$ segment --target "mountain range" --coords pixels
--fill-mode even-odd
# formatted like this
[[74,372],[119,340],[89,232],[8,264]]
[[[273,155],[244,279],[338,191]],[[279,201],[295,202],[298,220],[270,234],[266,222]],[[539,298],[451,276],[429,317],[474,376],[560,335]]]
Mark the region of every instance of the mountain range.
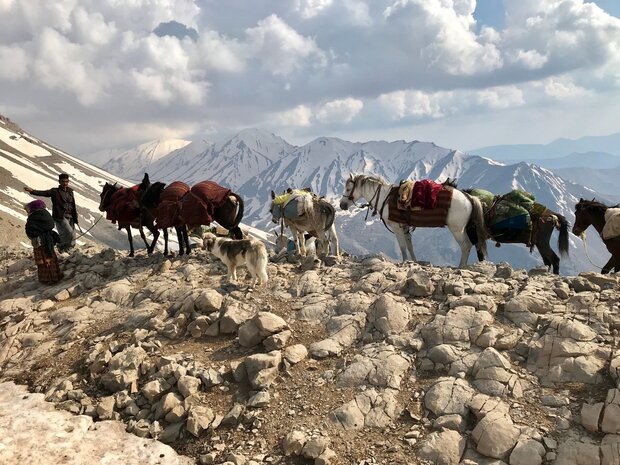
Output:
[[[596,160],[583,157],[578,154],[585,154],[593,152],[603,153],[613,156],[620,157],[620,133],[603,136],[588,136],[577,139],[560,138],[548,144],[522,144],[489,146],[468,150],[467,153],[485,156],[500,161],[508,162],[530,160],[538,163],[542,160],[555,159],[574,155],[586,159],[591,163]],[[602,166],[586,165],[592,168],[605,168]],[[585,166],[579,164],[571,166]]]
[[[84,237],[121,249],[127,249],[126,236],[102,218],[98,208],[100,190],[103,182],[117,182],[123,185],[130,185],[148,171],[152,180],[181,180],[191,184],[208,178],[234,189],[246,200],[244,223],[268,232],[276,229],[268,213],[271,189],[279,193],[288,187],[309,187],[337,205],[344,188],[344,180],[349,173],[373,173],[393,182],[408,178],[416,179],[427,178],[442,181],[449,177],[458,179],[459,188],[481,187],[499,194],[518,188],[533,193],[540,203],[574,221],[573,208],[580,197],[609,201],[608,197],[590,188],[564,179],[548,169],[526,162],[509,164],[420,141],[386,141],[351,142],[331,137],[320,137],[302,146],[295,146],[274,134],[257,129],[244,130],[220,145],[205,141],[155,141],[143,144],[133,150],[123,149],[124,156],[98,162],[120,172],[112,173],[63,152],[27,133],[5,118],[0,118],[0,176],[3,186],[0,190],[0,232],[10,241],[28,244],[23,232],[23,204],[33,198],[22,191],[25,185],[40,189],[56,186],[58,172],[69,172],[76,194],[81,227],[89,232]],[[383,253],[396,259],[400,258],[395,239],[379,220],[361,207],[345,212],[338,209],[336,222],[343,249],[354,254]],[[413,242],[419,259],[442,265],[456,265],[459,253],[455,241],[446,229],[421,229],[415,231]],[[490,259],[495,262],[508,261],[514,266],[529,268],[543,263],[540,257],[522,245],[505,245],[498,249],[491,247]],[[561,270],[566,274],[593,268],[585,255],[579,239],[571,236],[571,257],[562,261]],[[597,264],[605,263],[607,254],[596,234],[590,234],[589,243],[591,260]],[[134,171],[133,181],[126,178],[130,166]],[[167,153],[162,147],[174,148],[176,144],[181,145]]]
[[[443,182],[447,177],[457,178],[460,188],[481,187],[500,194],[518,188],[533,193],[540,203],[574,221],[573,208],[580,197],[610,199],[595,190],[565,179],[550,170],[531,163],[522,162],[509,164],[420,141],[386,141],[352,142],[332,137],[320,137],[302,146],[294,146],[275,134],[257,129],[247,129],[219,145],[205,141],[195,142],[173,151],[150,164],[144,164],[139,172],[148,172],[151,178],[168,182],[182,180],[190,184],[206,179],[214,180],[233,189],[244,197],[246,204],[245,222],[265,230],[276,229],[269,216],[270,191],[280,192],[289,187],[308,187],[337,204],[344,187],[344,180],[349,173],[373,173],[393,182],[408,178],[415,179],[428,178]],[[341,235],[344,249],[357,254],[381,252],[398,259],[399,253],[394,239],[377,218],[370,216],[362,208],[347,212],[338,212],[337,228]],[[414,246],[420,259],[439,264],[455,264],[458,251],[456,243],[445,229],[419,229],[414,236]],[[515,266],[531,267],[542,263],[537,253],[530,254],[524,245],[504,245],[499,249],[491,248],[490,259],[494,261],[508,261]],[[562,269],[567,273],[592,268],[577,238],[572,237],[571,258],[563,260]],[[590,254],[594,262],[603,263],[606,252],[595,238],[590,240]]]

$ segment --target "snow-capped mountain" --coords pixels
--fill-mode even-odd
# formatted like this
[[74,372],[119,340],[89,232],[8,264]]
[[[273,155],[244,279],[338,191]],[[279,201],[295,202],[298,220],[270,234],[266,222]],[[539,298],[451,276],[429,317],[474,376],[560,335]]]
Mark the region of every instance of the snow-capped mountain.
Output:
[[191,141],[180,139],[168,139],[166,140],[155,140],[144,143],[132,149],[126,150],[104,162],[101,166],[105,170],[134,181],[140,181],[144,173],[144,167],[152,165],[165,156],[176,150],[182,149],[191,143]]
[[[80,228],[86,233],[78,241],[89,239],[120,249],[128,249],[126,234],[117,230],[116,226],[107,221],[98,209],[101,188],[105,182],[118,183],[126,186],[131,185],[127,181],[69,155],[55,148],[27,133],[9,120],[0,116],[0,178],[2,182],[0,189],[0,231],[4,245],[12,244],[29,246],[30,242],[24,231],[26,217],[23,205],[35,199],[23,190],[24,186],[42,190],[58,186],[58,174],[62,172],[68,173],[71,178],[71,186],[75,193]],[[51,202],[47,197],[43,199],[51,210]],[[140,243],[135,241],[136,247],[140,248]]]
[[[235,189],[239,187],[251,177],[269,167],[272,163],[293,151],[295,147],[289,144],[281,138],[269,132],[256,129],[245,129],[219,147],[207,141],[201,141],[190,144],[169,153],[153,163],[145,163],[135,162],[140,173],[148,172],[151,178],[168,182],[179,179],[191,184],[210,179],[216,180],[222,184]],[[116,167],[106,164],[105,167],[116,173]]]

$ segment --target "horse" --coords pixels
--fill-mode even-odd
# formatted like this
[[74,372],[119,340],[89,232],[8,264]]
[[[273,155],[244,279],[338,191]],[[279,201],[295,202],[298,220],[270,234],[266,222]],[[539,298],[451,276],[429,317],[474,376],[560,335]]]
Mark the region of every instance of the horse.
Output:
[[[147,249],[147,253],[151,255],[159,236],[159,232],[153,223],[153,220],[141,214],[137,202],[135,206],[135,212],[132,204],[135,199],[135,194],[131,192],[131,189],[106,182],[100,194],[100,199],[99,210],[107,213],[108,218],[118,223],[118,230],[125,229],[130,247],[130,257],[134,257],[133,237],[130,230],[132,226],[138,229]],[[122,202],[126,199],[129,199],[125,204],[120,206],[124,211],[122,217],[116,218],[117,214],[115,206],[117,202]],[[147,227],[153,236],[152,244],[149,245],[143,230],[143,226]]]
[[607,249],[612,256],[602,269],[600,274],[607,274],[613,269],[616,273],[620,271],[620,237],[603,238],[603,229],[606,223],[605,214],[609,208],[618,208],[618,206],[613,207],[609,207],[594,199],[590,201],[581,198],[575,207],[575,223],[572,229],[573,234],[580,236],[585,242],[585,231],[591,224],[598,231]]
[[[177,182],[167,185],[162,182],[151,183],[148,174],[146,172],[138,188],[138,200],[142,210],[157,218],[157,210],[161,203],[162,192],[176,184],[186,186],[187,190],[182,197],[174,198],[177,205],[174,225],[179,241],[179,255],[189,254],[190,250],[188,229],[201,225],[194,223],[190,218],[183,218],[181,203],[188,199],[184,197],[193,189],[203,183],[199,183],[191,189],[183,183]],[[234,192],[230,192],[224,201],[212,211],[212,219],[228,230],[233,239],[243,239],[243,233],[239,227],[244,211],[244,203],[242,198]],[[164,227],[164,236],[166,240],[164,254],[168,254],[167,239],[167,234]],[[189,220],[193,222],[188,224]]]
[[276,197],[275,191],[271,191],[272,200],[270,210],[273,222],[277,224],[281,221],[292,231],[296,253],[302,256],[307,255],[304,232],[317,238],[317,251],[318,255],[324,255],[332,251],[335,256],[340,256],[339,243],[334,222],[335,218],[335,209],[330,203],[306,190],[302,191],[298,194],[289,189],[288,193],[296,197],[301,204],[301,211],[297,211],[293,217],[285,217],[285,205],[277,205],[275,201]]
[[[414,252],[410,233],[415,227],[389,220],[389,210],[388,197],[393,186],[380,177],[361,174],[350,174],[345,183],[344,190],[340,203],[340,209],[346,210],[359,199],[366,199],[369,207],[379,214],[386,227],[395,234],[402,256],[403,263],[407,260],[407,253],[412,261],[417,261]],[[479,200],[454,188],[445,223],[461,248],[460,269],[466,266],[471,247],[475,244],[480,245],[481,253],[486,254],[486,247],[484,239],[486,235],[484,228],[483,209]]]
[[[534,224],[534,238],[527,234],[523,234],[522,230],[504,230],[499,234],[492,234],[488,223],[489,221],[489,214],[495,203],[502,198],[496,195],[491,205],[483,201],[485,223],[487,227],[488,234],[488,238],[496,242],[498,247],[503,243],[521,243],[530,246],[530,249],[536,247],[542,257],[544,265],[555,274],[559,274],[560,257],[554,252],[550,245],[551,236],[555,228],[559,231],[558,244],[558,248],[561,256],[568,256],[569,251],[568,230],[568,222],[564,216],[548,209],[544,205],[538,204],[541,208],[541,212],[537,219],[533,218]],[[465,192],[471,195],[475,189],[466,189]],[[478,257],[481,262],[484,258],[480,257],[481,253],[478,249]],[[530,212],[530,217],[534,216]],[[530,239],[534,239],[533,244]]]

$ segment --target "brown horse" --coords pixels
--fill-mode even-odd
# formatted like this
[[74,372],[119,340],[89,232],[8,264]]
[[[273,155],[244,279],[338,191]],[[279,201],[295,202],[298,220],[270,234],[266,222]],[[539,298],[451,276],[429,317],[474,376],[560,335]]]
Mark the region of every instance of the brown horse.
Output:
[[[486,203],[482,197],[480,199],[483,205],[485,222],[487,226],[488,238],[494,241],[498,244],[507,243],[521,243],[527,245],[532,249],[536,247],[540,254],[545,265],[555,274],[559,274],[560,257],[554,252],[550,245],[551,236],[555,228],[559,231],[558,244],[559,251],[561,256],[567,256],[569,251],[568,230],[569,223],[563,215],[552,211],[541,205],[540,206],[542,213],[536,217],[531,215],[533,226],[533,232],[532,236],[527,230],[517,230],[505,229],[492,231],[489,226],[490,214],[497,201],[502,199],[497,195],[491,205]],[[467,189],[466,192],[476,196],[476,189]],[[478,259],[483,261],[483,257],[478,249]]]
[[[118,224],[118,230],[125,229],[130,247],[130,257],[134,257],[134,251],[133,238],[131,232],[131,226],[138,229],[149,254],[153,251],[159,236],[159,232],[153,223],[153,219],[141,214],[137,200],[135,190],[112,184],[106,182],[100,195],[100,199],[99,210],[106,213],[107,218]],[[150,246],[143,231],[143,226],[147,228],[154,237]]]
[[595,200],[588,200],[580,199],[575,208],[575,224],[572,230],[573,234],[580,236],[585,240],[585,231],[591,224],[595,228],[600,235],[607,249],[610,253],[611,257],[601,271],[602,274],[607,274],[613,269],[616,273],[620,271],[620,237],[616,237],[605,239],[602,238],[603,228],[605,225],[605,214],[608,208],[618,208],[616,207],[609,207]]
[[[213,210],[213,220],[223,227],[229,230],[230,234],[236,239],[243,239],[243,234],[239,225],[244,212],[244,204],[242,198],[237,194],[231,192],[229,197],[219,206]],[[158,215],[158,208],[162,202],[161,195],[167,187],[165,183],[161,182],[151,183],[148,175],[146,172],[144,177],[137,190],[139,204],[141,209],[156,219],[156,224],[162,221],[157,219]],[[187,226],[193,227],[198,226],[194,223],[187,225],[179,213],[181,209],[180,203],[186,199],[180,198],[176,200],[179,204],[175,217],[172,222],[177,234],[179,241],[179,255],[189,254],[190,248],[188,230]],[[164,227],[165,247],[164,253],[167,255],[168,251],[166,230]],[[183,183],[176,182],[169,185],[168,188],[175,184],[183,185]]]

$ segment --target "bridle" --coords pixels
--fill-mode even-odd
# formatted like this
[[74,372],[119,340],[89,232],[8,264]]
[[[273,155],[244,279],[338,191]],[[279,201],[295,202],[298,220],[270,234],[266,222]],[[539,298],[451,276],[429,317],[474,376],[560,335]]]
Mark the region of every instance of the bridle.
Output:
[[[368,206],[368,211],[373,210],[372,216],[375,216],[378,212],[382,217],[382,211],[385,204],[387,200],[387,196],[381,208],[379,208],[379,201],[381,189],[383,185],[379,182],[374,194],[367,203],[361,206],[363,208]],[[352,188],[348,196],[344,196],[353,203],[353,205],[357,206],[356,202],[354,201],[353,194],[357,185],[358,180],[362,178],[359,176],[352,180],[353,184]],[[368,212],[366,215],[366,220],[368,217]],[[373,207],[373,200],[375,204]]]
[[357,184],[357,179],[358,181],[359,177],[356,178],[351,180],[353,184],[353,185],[350,192],[348,196],[344,197],[351,201],[355,206],[356,204],[353,195],[354,192]]
[[104,208],[105,211],[105,209],[104,204],[105,206],[109,202],[108,197],[112,194],[116,192],[117,190],[113,189],[116,187],[117,183],[113,185],[108,184],[106,185],[110,186],[102,197],[101,196],[100,206]]

